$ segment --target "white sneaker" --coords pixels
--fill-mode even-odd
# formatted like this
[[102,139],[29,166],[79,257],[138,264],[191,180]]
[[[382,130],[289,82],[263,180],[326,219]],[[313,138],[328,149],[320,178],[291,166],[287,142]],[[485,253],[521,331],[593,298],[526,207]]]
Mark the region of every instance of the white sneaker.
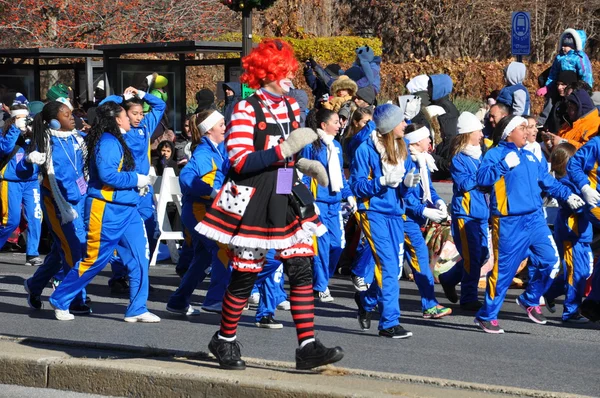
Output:
[[222,311],[222,303],[219,302],[211,305],[202,305],[201,309],[207,312],[217,313],[221,313]]
[[334,300],[334,299],[331,295],[329,288],[325,288],[327,289],[323,292],[319,292],[318,295],[320,301],[324,303],[329,302],[333,302]]
[[133,323],[137,322],[146,323],[157,323],[161,321],[161,318],[156,315],[152,313],[148,311],[146,312],[136,316],[129,317],[125,317],[124,320],[126,322]]
[[278,304],[276,308],[279,310],[288,311],[290,310],[290,302],[287,300],[284,301]]
[[256,305],[259,303],[260,297],[260,293],[257,292],[253,294],[252,293],[248,300],[248,304]]
[[187,309],[182,309],[184,310],[177,309],[170,307],[167,304],[166,309],[166,310],[172,313],[181,315],[190,316],[200,315],[200,310],[194,308],[190,305],[188,305]]
[[54,309],[55,318],[60,321],[70,321],[75,319],[75,316],[68,311],[70,310],[62,310],[55,308],[51,303],[51,305]]
[[368,290],[367,284],[365,282],[364,278],[359,276],[353,275],[352,280],[355,290],[361,292],[359,291],[364,291]]

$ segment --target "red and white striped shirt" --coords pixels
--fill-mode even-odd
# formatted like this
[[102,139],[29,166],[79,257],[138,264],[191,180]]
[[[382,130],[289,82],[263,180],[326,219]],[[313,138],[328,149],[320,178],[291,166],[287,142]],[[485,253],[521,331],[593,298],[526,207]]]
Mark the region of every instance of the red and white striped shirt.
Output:
[[[256,119],[253,106],[247,100],[242,100],[235,105],[225,137],[225,143],[231,165],[236,172],[240,173],[248,155],[256,151],[254,145],[254,132],[256,124]],[[278,124],[271,114],[272,112],[282,126],[293,121],[289,120],[288,111],[285,101],[275,102],[269,99],[260,88],[256,93],[262,102],[260,105],[265,116],[266,123],[272,125]],[[279,143],[279,137],[271,136],[266,146],[265,150],[275,147],[279,160],[283,159],[280,150],[276,147]],[[286,97],[293,111],[295,117],[295,121],[299,122],[300,110],[298,103],[292,97]],[[266,108],[263,104],[269,105],[270,111]],[[286,135],[294,128],[290,127],[290,131],[285,131]]]

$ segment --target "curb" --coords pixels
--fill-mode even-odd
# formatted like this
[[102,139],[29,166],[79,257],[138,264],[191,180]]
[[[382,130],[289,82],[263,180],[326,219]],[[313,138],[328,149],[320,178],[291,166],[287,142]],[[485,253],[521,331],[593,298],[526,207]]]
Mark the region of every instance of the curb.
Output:
[[116,345],[34,338],[14,338],[0,335],[0,383],[107,395],[145,397],[251,397],[282,398],[327,397],[416,397],[435,396],[447,398],[462,397],[504,397],[513,396],[543,398],[583,397],[578,395],[530,390],[518,388],[479,384],[434,378],[342,368],[330,365],[315,371],[296,371],[294,363],[270,361],[252,358],[244,358],[249,366],[245,372],[225,371],[219,370],[215,361],[206,353],[181,352],[149,348],[124,347]]

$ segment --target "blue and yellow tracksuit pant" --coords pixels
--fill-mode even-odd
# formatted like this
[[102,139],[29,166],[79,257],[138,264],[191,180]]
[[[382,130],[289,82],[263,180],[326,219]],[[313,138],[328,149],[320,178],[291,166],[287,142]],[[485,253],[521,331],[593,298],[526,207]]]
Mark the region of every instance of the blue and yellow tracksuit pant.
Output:
[[460,303],[465,304],[478,301],[478,285],[482,265],[486,262],[489,257],[488,240],[488,224],[487,220],[480,220],[467,217],[452,218],[451,228],[455,245],[462,259],[454,265],[451,269],[444,273],[439,275],[440,284],[456,286],[461,282],[461,288]]
[[[158,225],[157,221],[156,210],[154,203],[154,193],[152,188],[150,185],[150,191],[140,199],[137,208],[143,220],[148,240],[150,255],[154,252],[157,242]],[[117,250],[117,254],[110,260],[112,275],[109,284],[114,280],[126,277],[129,272]]]
[[579,313],[579,307],[582,301],[586,286],[587,279],[592,276],[594,265],[594,261],[591,248],[588,243],[574,242],[567,240],[563,240],[555,234],[557,244],[562,263],[563,273],[557,276],[548,290],[544,295],[547,300],[552,300],[564,294],[565,295],[562,319],[566,320],[575,316]]
[[148,311],[146,304],[148,296],[149,280],[148,276],[149,268],[149,248],[143,221],[136,207],[112,203],[95,198],[87,197],[86,202],[86,208],[87,244],[84,258],[74,266],[54,292],[50,298],[50,302],[56,309],[67,310],[73,300],[99,272],[103,270],[117,248],[128,269],[130,290],[130,302],[124,317],[130,317],[140,315]]
[[357,276],[364,278],[366,284],[371,284],[374,277],[374,269],[375,263],[372,254],[370,246],[360,226],[362,225],[362,218],[365,213],[357,212],[354,213],[360,230],[361,236],[356,249],[356,252],[352,267],[352,273]]
[[227,268],[229,260],[226,246],[225,246],[207,238],[196,231],[195,226],[204,218],[207,209],[205,203],[193,202],[186,202],[182,208],[182,220],[187,230],[191,233],[194,250],[194,255],[187,271],[183,277],[178,288],[170,298],[167,305],[171,308],[184,310],[189,306],[192,294],[197,287],[205,278],[208,273],[211,273],[211,282],[212,288],[211,295],[220,295],[218,302],[222,301],[229,279],[229,274]]
[[189,230],[185,226],[182,221],[182,227],[183,231],[184,239],[179,255],[175,270],[178,275],[182,275],[186,273],[191,263],[194,255],[193,243],[191,234]]
[[24,214],[28,224],[27,231],[27,239],[26,254],[29,256],[39,256],[38,250],[41,234],[42,212],[40,201],[41,197],[39,181],[36,179],[31,181],[17,181],[0,180],[0,248],[4,245],[15,229],[19,226],[21,218],[21,209],[24,208]]
[[393,216],[366,210],[361,216],[361,226],[370,246],[375,263],[374,281],[366,292],[360,292],[361,303],[366,311],[373,311],[377,305],[380,313],[379,330],[386,329],[396,326],[400,323],[399,290],[398,277],[400,269],[400,263],[403,256],[404,234],[404,222],[401,216]]
[[437,306],[439,301],[435,298],[434,279],[430,267],[428,247],[427,246],[419,225],[407,217],[405,217],[404,228],[404,256],[412,270],[415,281],[421,296],[422,312]]
[[[81,200],[74,208],[79,216],[72,221],[61,225],[61,218],[60,213],[56,204],[50,195],[43,194],[41,206],[44,215],[44,219],[53,238],[53,242],[50,253],[45,257],[43,265],[37,269],[33,276],[27,280],[29,291],[34,295],[41,295],[45,287],[48,283],[50,279],[60,272],[63,278],[77,262],[81,260],[85,249],[86,241],[86,237],[84,221],[84,210],[85,200]],[[85,303],[85,289],[83,289],[79,295],[74,299],[74,304],[80,305]]]
[[529,283],[525,292],[519,296],[520,302],[526,306],[538,306],[540,298],[549,287],[559,270],[559,254],[552,235],[546,223],[542,210],[541,209],[529,214],[512,216],[493,216],[491,220],[492,234],[492,244],[494,252],[494,262],[492,270],[488,273],[487,280],[486,296],[482,307],[476,315],[478,319],[486,321],[496,320],[507,292],[520,264],[527,256],[529,250],[537,259],[536,272],[539,276]]
[[266,260],[262,270],[258,275],[253,292],[258,292],[260,296],[255,318],[257,322],[264,317],[274,315],[278,304],[288,299],[284,289],[284,276],[283,263],[275,258],[276,250],[269,250],[266,256]]
[[345,245],[344,227],[341,212],[341,202],[331,204],[317,201],[316,204],[320,212],[319,217],[321,221],[327,228],[327,232],[323,235],[316,238],[316,254],[314,258],[313,275],[313,290],[323,292],[327,289],[330,277],[334,274],[338,262]]

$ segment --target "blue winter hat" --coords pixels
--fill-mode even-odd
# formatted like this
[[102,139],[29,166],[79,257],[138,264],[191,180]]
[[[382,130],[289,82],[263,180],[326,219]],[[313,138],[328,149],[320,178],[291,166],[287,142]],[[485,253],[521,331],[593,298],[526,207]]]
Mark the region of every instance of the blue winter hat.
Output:
[[13,105],[26,105],[29,103],[26,97],[21,93],[17,92],[15,98],[13,102]]
[[404,114],[401,108],[395,105],[391,104],[383,104],[383,105],[376,107],[373,115],[373,119],[380,134],[387,134],[390,132],[404,120]]

